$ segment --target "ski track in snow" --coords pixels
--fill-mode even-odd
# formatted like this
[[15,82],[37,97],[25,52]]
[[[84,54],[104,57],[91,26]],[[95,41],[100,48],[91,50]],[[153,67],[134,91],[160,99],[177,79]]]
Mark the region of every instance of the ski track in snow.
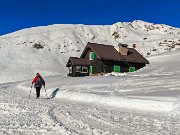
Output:
[[[138,134],[141,135],[162,135],[160,134],[169,135],[176,135],[180,134],[179,129],[179,119],[176,114],[170,112],[161,114],[153,113],[149,113],[145,111],[147,110],[142,111],[132,110],[128,110],[121,108],[110,106],[96,102],[84,102],[80,100],[74,100],[68,99],[65,94],[63,99],[62,93],[72,92],[72,87],[82,97],[84,92],[90,92],[89,89],[92,89],[93,91],[98,90],[102,92],[103,89],[113,87],[112,90],[117,86],[118,82],[113,82],[120,79],[116,77],[110,78],[109,77],[105,79],[101,77],[99,78],[95,78],[95,83],[102,79],[104,80],[101,84],[97,85],[92,85],[88,88],[86,87],[91,79],[91,77],[83,78],[78,78],[75,82],[71,81],[72,85],[68,87],[68,81],[73,78],[67,78],[58,77],[54,78],[48,78],[47,80],[54,83],[49,85],[57,85],[60,81],[62,84],[59,93],[57,93],[56,98],[48,99],[47,101],[43,87],[41,93],[41,99],[36,101],[35,96],[35,91],[36,90],[32,89],[31,99],[28,99],[29,90],[30,90],[28,86],[30,82],[17,83],[1,85],[0,88],[0,108],[1,112],[0,121],[0,134],[35,134],[53,134],[57,135],[61,134],[64,135],[68,134],[79,135],[81,134],[86,135],[115,135],[113,134],[122,135]],[[134,81],[134,77],[129,77],[129,79],[125,85],[120,85],[124,88],[128,88],[130,82]],[[82,86],[74,83],[82,81],[81,79],[85,80],[84,81]],[[48,96],[55,88],[48,88]],[[152,79],[143,79],[149,83],[153,81],[153,78],[149,77]],[[128,94],[129,90],[127,93],[121,96],[132,96],[132,94]],[[130,85],[136,89],[137,84],[135,83]],[[148,86],[141,84],[142,89]],[[165,85],[167,86],[173,83],[171,81]],[[159,86],[163,81],[156,84]],[[106,83],[106,81],[110,82],[108,86]],[[86,89],[83,93],[82,88]],[[140,82],[138,79],[135,81]],[[177,84],[176,80],[174,83]],[[168,79],[171,80],[172,78]]]
[[37,100],[35,98],[35,90],[33,87],[30,100],[28,97],[30,89],[31,81],[25,81],[13,83],[0,84],[0,134],[5,135],[13,134],[14,135],[69,135],[163,135],[180,135],[180,87],[179,82],[180,78],[179,59],[180,55],[179,51],[176,51],[149,58],[151,64],[144,68],[134,73],[129,73],[125,75],[121,76],[87,77],[79,77],[75,78],[58,76],[45,78],[47,85],[47,92],[48,96],[52,95],[53,98],[47,99],[44,89],[43,87],[41,91],[41,99]]

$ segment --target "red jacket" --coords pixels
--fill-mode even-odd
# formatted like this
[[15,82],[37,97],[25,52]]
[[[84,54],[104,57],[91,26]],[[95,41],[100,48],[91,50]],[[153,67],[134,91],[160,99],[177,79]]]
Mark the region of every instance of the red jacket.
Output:
[[[37,76],[33,79],[32,84],[35,83],[35,87],[42,87],[42,85],[45,86],[45,82],[43,78],[40,76]],[[42,84],[37,84],[37,82],[39,78],[40,77],[42,78]]]

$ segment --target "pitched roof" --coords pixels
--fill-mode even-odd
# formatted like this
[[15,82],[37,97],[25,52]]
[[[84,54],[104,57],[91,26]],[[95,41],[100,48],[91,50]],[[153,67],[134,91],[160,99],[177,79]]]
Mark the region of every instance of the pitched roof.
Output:
[[95,52],[95,53],[99,59],[114,60],[118,61],[119,59],[119,55],[118,51],[113,47],[115,46],[107,45],[92,43],[88,43],[83,52],[81,56],[82,59],[86,54],[89,48],[90,49],[94,52]]
[[120,61],[124,61],[128,62],[139,63],[149,64],[149,61],[146,59],[138,52],[134,49],[132,48],[128,48],[128,55],[127,56],[123,55],[122,54],[121,56],[119,52],[120,59]]
[[66,65],[66,67],[69,67],[71,62],[72,67],[73,66],[82,66],[80,65],[85,66],[89,66],[89,61],[88,61],[84,58],[70,57]]
[[94,53],[95,51],[95,53],[99,59],[109,60],[122,61],[129,62],[140,63],[149,64],[149,61],[146,59],[138,52],[134,49],[132,48],[128,48],[128,55],[126,56],[120,54],[114,47],[115,46],[109,45],[100,44],[94,43],[88,43],[83,52],[81,56],[81,58],[84,58],[89,49],[91,49]]

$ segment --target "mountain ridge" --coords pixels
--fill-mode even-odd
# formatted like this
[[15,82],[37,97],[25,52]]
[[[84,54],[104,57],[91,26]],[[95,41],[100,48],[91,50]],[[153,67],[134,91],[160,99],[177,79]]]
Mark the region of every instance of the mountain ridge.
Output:
[[36,72],[39,72],[46,76],[60,75],[61,74],[65,76],[67,74],[67,70],[65,66],[67,61],[70,56],[74,56],[79,57],[84,48],[88,42],[92,42],[96,43],[114,45],[117,50],[117,46],[120,43],[127,43],[130,48],[132,44],[136,44],[137,46],[136,50],[140,52],[145,57],[169,51],[180,49],[180,29],[172,27],[167,25],[161,24],[156,24],[145,22],[140,20],[136,20],[132,22],[118,22],[112,25],[99,25],[67,24],[56,24],[48,26],[43,26],[30,28],[17,31],[6,35],[0,36],[0,69],[1,79],[0,83],[24,80],[33,77]]

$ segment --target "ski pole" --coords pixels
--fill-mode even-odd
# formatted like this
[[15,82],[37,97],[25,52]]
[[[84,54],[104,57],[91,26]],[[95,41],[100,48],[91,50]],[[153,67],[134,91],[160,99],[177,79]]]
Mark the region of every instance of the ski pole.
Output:
[[45,86],[44,87],[46,95],[47,100],[48,99],[47,92]]
[[31,86],[30,92],[29,96],[29,100],[30,98],[32,88],[32,84]]

